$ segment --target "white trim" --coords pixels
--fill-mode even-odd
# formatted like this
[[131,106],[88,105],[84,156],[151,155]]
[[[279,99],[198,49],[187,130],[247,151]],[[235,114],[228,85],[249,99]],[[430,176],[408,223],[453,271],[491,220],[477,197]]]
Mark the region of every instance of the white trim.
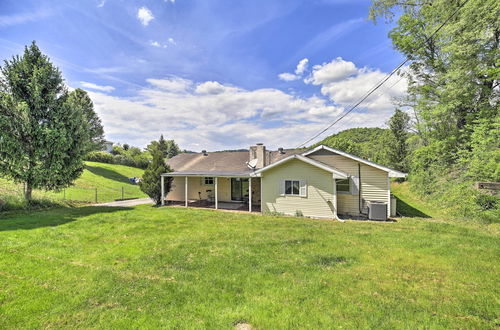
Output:
[[188,178],[189,177],[185,176],[185,207],[188,207]]
[[165,193],[164,180],[164,176],[161,176],[161,205],[164,206],[165,204]]
[[338,219],[337,204],[337,191],[336,187],[337,183],[335,178],[333,178],[333,197],[334,215],[334,219]]
[[269,165],[254,172],[254,175],[262,174],[261,173],[275,167],[283,164],[293,159],[297,159],[322,169],[328,172],[332,173],[334,178],[344,179],[348,178],[348,174],[339,170],[333,168],[324,164],[307,157],[300,155],[295,154],[285,158],[279,161]]
[[390,177],[389,175],[387,179],[388,185],[388,215],[387,213],[388,218],[390,218],[391,212],[391,196],[390,181]]
[[215,209],[218,209],[218,178],[216,177],[214,178],[215,190]]
[[248,179],[249,187],[249,212],[252,212],[252,178],[250,178]]
[[322,145],[321,145],[300,155],[307,156],[315,152],[323,149],[343,156],[357,161],[384,171],[389,173],[389,177],[405,178],[407,174],[399,171],[388,168],[370,161],[342,151],[337,149]]

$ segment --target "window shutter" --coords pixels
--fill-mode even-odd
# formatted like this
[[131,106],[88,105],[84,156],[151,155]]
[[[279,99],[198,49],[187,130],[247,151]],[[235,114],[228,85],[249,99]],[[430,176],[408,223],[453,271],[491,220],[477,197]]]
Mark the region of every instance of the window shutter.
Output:
[[351,194],[354,195],[358,195],[359,193],[359,177],[352,176],[350,179],[350,186]]
[[285,194],[285,180],[281,180],[279,184],[279,194],[282,196],[286,195]]
[[300,196],[303,197],[307,197],[307,185],[305,180],[301,180],[299,181],[300,187]]

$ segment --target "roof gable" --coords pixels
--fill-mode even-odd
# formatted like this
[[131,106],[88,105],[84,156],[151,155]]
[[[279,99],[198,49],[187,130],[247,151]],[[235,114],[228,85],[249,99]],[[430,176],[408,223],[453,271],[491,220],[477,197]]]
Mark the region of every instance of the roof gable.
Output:
[[322,169],[333,174],[333,178],[344,179],[348,178],[348,174],[323,163],[304,156],[302,155],[296,154],[282,159],[276,162],[265,167],[255,171],[253,174],[257,176],[266,171],[273,168],[277,167],[290,161],[296,159],[317,167]]
[[321,153],[327,152],[333,154],[340,155],[345,157],[381,170],[387,172],[388,172],[389,177],[393,177],[402,178],[407,176],[407,174],[396,170],[394,170],[384,166],[370,161],[348,153],[344,152],[340,150],[329,147],[328,146],[320,145],[320,146],[305,152],[301,155],[306,156],[306,157],[314,153],[322,152]]

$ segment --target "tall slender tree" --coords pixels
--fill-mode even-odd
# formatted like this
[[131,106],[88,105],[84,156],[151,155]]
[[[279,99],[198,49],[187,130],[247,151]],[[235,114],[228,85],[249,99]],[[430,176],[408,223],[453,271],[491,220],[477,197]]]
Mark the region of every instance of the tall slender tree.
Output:
[[394,115],[390,118],[389,122],[389,126],[392,134],[392,139],[391,148],[389,148],[389,156],[392,166],[398,170],[403,171],[407,171],[408,143],[407,143],[409,128],[410,118],[408,114],[404,112],[399,109],[396,109]]
[[0,70],[0,174],[15,181],[25,184],[25,197],[29,202],[32,197],[32,190],[36,188],[49,190],[67,187],[80,175],[84,168],[83,157],[92,148],[96,118],[89,115],[90,104],[81,91],[68,92],[60,72],[34,43],[26,47],[22,56],[14,56],[11,60],[7,60]]

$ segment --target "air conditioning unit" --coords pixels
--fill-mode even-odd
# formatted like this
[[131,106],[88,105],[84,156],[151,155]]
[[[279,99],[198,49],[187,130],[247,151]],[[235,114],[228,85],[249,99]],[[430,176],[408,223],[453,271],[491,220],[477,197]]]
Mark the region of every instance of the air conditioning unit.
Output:
[[386,202],[374,201],[369,201],[368,204],[368,218],[371,220],[379,220],[386,221],[387,219],[387,208],[388,206]]

